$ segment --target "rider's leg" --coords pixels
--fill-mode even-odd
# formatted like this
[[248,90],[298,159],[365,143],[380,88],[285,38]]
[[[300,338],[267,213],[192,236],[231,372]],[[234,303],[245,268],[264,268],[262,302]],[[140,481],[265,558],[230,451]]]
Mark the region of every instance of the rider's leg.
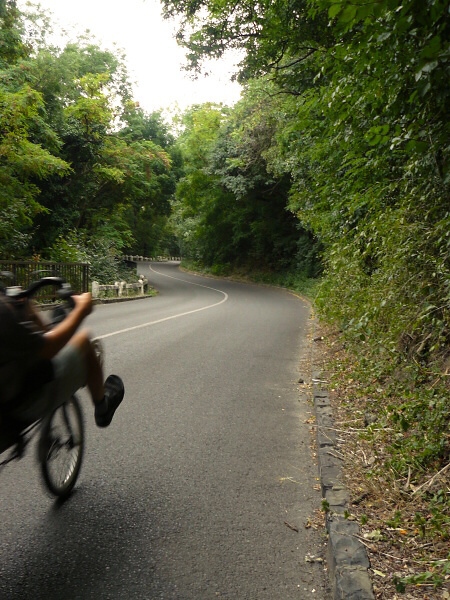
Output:
[[90,392],[94,404],[99,404],[103,401],[105,392],[104,388],[102,367],[96,353],[88,334],[86,331],[82,330],[74,335],[68,344],[75,346],[83,356],[86,366],[86,384]]
[[84,359],[87,370],[86,375],[86,383],[89,389],[93,401],[95,405],[95,418],[96,422],[99,427],[106,427],[110,424],[116,410],[122,401],[124,394],[124,388],[122,380],[116,375],[110,375],[103,384],[103,370],[94,347],[86,331],[81,331],[74,335],[70,342],[71,345],[78,349]]
[[22,422],[31,423],[41,418],[61,403],[66,401],[82,387],[87,385],[95,407],[95,419],[98,427],[107,427],[110,423],[116,410],[122,401],[124,394],[123,381],[117,375],[110,375],[103,384],[103,370],[94,347],[87,332],[82,330],[74,335],[66,346],[52,359],[53,377],[47,384],[40,386],[26,394],[25,401],[20,404],[17,409],[11,410],[11,415]]

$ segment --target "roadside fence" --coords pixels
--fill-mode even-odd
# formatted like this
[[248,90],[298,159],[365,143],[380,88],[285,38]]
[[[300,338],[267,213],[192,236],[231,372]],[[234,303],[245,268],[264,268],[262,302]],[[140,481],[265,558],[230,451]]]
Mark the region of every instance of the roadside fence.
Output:
[[[3,282],[7,285],[16,285],[26,288],[33,282],[44,276],[58,276],[62,277],[69,282],[72,288],[77,293],[87,292],[89,288],[89,265],[85,263],[63,263],[47,261],[14,261],[0,260],[0,271],[4,272],[8,272],[12,274],[11,279],[3,278]],[[39,296],[40,300],[52,299],[54,295],[51,290],[43,289]]]

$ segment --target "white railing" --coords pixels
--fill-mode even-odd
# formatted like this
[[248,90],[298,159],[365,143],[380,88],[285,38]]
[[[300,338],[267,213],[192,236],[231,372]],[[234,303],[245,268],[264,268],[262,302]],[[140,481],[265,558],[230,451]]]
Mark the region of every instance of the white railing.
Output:
[[92,298],[118,298],[129,297],[144,296],[148,287],[148,280],[142,277],[138,282],[134,283],[119,282],[109,285],[102,285],[95,281],[92,282]]
[[157,257],[146,257],[134,255],[126,255],[123,257],[125,261],[126,260],[134,262],[140,262],[145,261],[150,262],[154,261],[158,262],[175,261],[181,261],[181,257],[155,256]]
[[[92,281],[92,294],[93,298],[118,298],[143,296],[146,294],[148,286],[148,280],[141,274],[138,282],[129,284],[123,281],[108,285],[99,284],[97,281]],[[148,257],[133,255],[124,255],[123,259],[127,261],[136,262],[167,262],[169,261],[180,262],[182,257],[172,257],[164,256]]]

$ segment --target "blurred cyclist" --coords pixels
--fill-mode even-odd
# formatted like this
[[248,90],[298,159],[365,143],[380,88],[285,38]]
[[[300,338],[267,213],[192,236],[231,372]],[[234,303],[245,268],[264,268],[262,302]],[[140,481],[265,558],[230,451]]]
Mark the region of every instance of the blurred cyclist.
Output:
[[47,327],[29,301],[15,302],[0,293],[0,412],[11,416],[16,420],[30,423],[43,416],[52,408],[70,397],[80,388],[87,385],[95,407],[95,420],[98,427],[106,427],[111,423],[114,413],[122,401],[124,394],[123,381],[116,375],[110,375],[103,384],[103,369],[87,330],[78,330],[82,322],[92,312],[92,298],[90,292],[73,296],[75,306],[65,319],[52,328]]

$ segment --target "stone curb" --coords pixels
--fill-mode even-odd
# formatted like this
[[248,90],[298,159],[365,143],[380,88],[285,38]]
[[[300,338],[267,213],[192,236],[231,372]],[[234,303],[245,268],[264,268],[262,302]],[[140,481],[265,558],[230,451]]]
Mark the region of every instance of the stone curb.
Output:
[[373,590],[368,573],[368,569],[370,565],[365,547],[357,537],[360,533],[359,524],[344,517],[349,508],[349,493],[342,481],[342,464],[337,447],[337,436],[334,427],[333,415],[328,392],[319,374],[314,374],[313,379],[313,397],[316,416],[319,471],[322,494],[327,507],[326,520],[326,527],[328,534],[328,558],[330,581],[333,591],[333,600],[374,600]]

